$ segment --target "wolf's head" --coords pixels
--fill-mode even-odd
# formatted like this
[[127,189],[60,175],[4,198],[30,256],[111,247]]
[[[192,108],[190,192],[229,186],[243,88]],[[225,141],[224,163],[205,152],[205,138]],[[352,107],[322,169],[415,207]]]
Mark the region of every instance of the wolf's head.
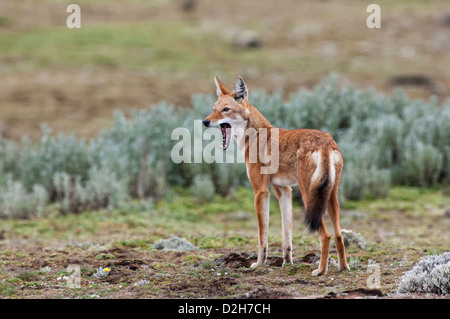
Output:
[[248,100],[248,91],[242,77],[238,76],[232,92],[229,91],[215,76],[216,91],[218,98],[213,107],[213,112],[204,119],[203,123],[206,127],[213,126],[220,126],[223,139],[223,150],[227,149],[230,144],[231,138],[237,129],[246,130],[248,119],[250,114]]

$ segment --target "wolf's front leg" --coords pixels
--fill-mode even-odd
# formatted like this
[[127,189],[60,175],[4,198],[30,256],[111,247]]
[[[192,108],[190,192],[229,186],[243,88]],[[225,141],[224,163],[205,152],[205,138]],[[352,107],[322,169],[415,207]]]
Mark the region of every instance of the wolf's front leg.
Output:
[[258,230],[259,248],[257,262],[252,264],[250,268],[255,268],[261,266],[266,263],[268,248],[268,238],[269,216],[269,203],[270,195],[269,191],[263,191],[255,194],[255,206],[258,223]]

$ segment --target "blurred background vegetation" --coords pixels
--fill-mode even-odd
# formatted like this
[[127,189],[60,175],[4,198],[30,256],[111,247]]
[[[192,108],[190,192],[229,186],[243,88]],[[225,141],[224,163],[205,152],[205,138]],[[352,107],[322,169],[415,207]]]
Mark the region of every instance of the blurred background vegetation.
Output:
[[302,1],[292,0],[279,1],[275,6],[271,0],[223,1],[195,0],[126,0],[122,1],[80,0],[82,28],[69,30],[66,26],[67,6],[74,1],[54,0],[3,0],[0,4],[0,125],[3,136],[17,140],[27,133],[34,139],[39,139],[41,122],[46,122],[56,132],[73,132],[79,137],[95,137],[102,128],[112,124],[112,110],[119,109],[126,111],[136,108],[146,108],[163,100],[181,107],[189,106],[191,93],[214,93],[213,77],[218,76],[226,83],[232,83],[238,73],[245,77],[250,90],[263,89],[273,92],[280,89],[287,93],[295,92],[301,87],[312,88],[331,72],[341,74],[342,85],[363,89],[373,87],[382,92],[392,93],[401,85],[410,97],[428,98],[433,94],[443,101],[449,95],[450,33],[449,2],[445,0],[417,0],[377,1],[381,8],[381,29],[367,29],[367,3],[359,0],[333,1],[311,0]]
[[290,128],[315,128],[331,132],[338,142],[346,163],[341,196],[342,201],[386,196],[392,185],[430,187],[450,182],[450,54],[450,6],[448,1],[377,1],[381,8],[381,29],[369,29],[366,25],[368,3],[360,1],[283,0],[274,5],[274,1],[145,0],[111,1],[99,0],[77,0],[81,8],[81,29],[68,29],[66,6],[73,1],[41,0],[37,1],[3,0],[0,4],[0,185],[0,215],[6,217],[24,217],[41,214],[48,202],[57,203],[58,210],[63,213],[118,206],[130,199],[164,198],[179,186],[201,201],[210,201],[216,193],[226,195],[247,183],[244,164],[172,164],[169,155],[174,142],[169,137],[175,127],[193,128],[193,121],[208,114],[214,101],[214,75],[231,85],[238,73],[243,76],[250,90],[250,100],[274,125]]

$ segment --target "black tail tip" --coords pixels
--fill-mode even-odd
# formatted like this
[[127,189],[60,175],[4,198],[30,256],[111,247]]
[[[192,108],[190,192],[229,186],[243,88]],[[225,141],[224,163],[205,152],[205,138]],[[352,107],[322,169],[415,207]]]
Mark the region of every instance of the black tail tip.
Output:
[[308,215],[308,211],[305,215],[305,223],[310,233],[313,233],[317,231],[321,223],[321,217],[317,218],[309,218]]

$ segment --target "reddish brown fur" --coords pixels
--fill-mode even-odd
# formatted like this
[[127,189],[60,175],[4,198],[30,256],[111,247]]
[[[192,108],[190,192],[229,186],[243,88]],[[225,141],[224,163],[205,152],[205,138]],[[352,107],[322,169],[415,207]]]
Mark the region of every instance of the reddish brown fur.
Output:
[[[298,183],[306,208],[307,221],[314,221],[309,225],[312,230],[318,230],[321,246],[321,259],[319,267],[312,275],[321,275],[326,274],[329,251],[330,237],[322,218],[323,211],[328,207],[328,212],[334,228],[339,261],[339,269],[348,270],[339,223],[339,204],[337,194],[343,170],[343,160],[338,147],[330,134],[315,130],[305,129],[288,130],[279,128],[279,164],[278,171],[273,174],[261,174],[261,168],[271,163],[263,164],[258,157],[257,163],[250,163],[249,158],[249,150],[252,144],[248,135],[242,138],[236,137],[238,144],[244,150],[248,176],[255,195],[255,206],[258,222],[259,248],[258,261],[251,267],[256,267],[265,263],[267,255],[268,213],[269,184],[272,184],[282,209],[283,233],[283,251],[284,263],[292,263],[292,237],[291,233],[292,225],[291,186]],[[267,147],[269,155],[271,154],[269,141],[273,134],[270,129],[274,128],[255,107],[250,104],[247,98],[236,101],[234,93],[225,88],[216,78],[216,83],[219,97],[213,108],[213,112],[205,119],[215,123],[223,120],[242,121],[246,129],[253,128],[257,130],[261,128],[267,128],[266,144],[257,147]],[[318,158],[320,152],[320,176],[312,180],[317,167],[314,157]],[[330,165],[330,154],[334,159],[334,175]],[[231,110],[226,112],[222,110],[227,107]]]

